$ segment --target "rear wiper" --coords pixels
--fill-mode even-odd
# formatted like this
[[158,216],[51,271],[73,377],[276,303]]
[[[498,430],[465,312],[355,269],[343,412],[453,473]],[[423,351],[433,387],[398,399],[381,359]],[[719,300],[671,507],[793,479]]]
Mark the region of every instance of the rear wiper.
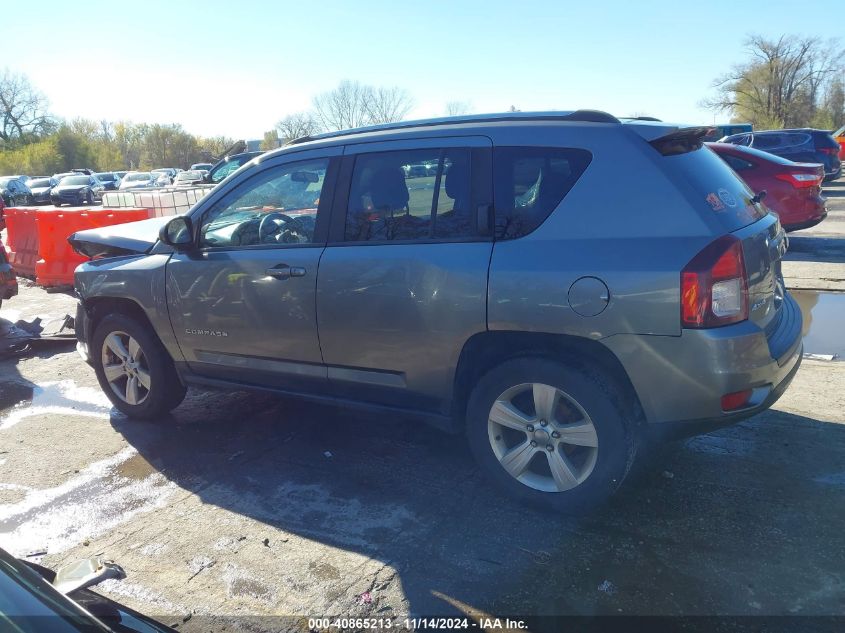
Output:
[[753,204],[759,204],[765,198],[767,194],[767,190],[762,190],[756,194],[749,200]]

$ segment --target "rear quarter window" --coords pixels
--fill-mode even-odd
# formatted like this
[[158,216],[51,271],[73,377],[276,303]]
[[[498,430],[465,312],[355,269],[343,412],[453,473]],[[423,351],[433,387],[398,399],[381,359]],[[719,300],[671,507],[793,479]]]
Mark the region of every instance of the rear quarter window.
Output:
[[714,152],[705,146],[697,150],[678,155],[662,157],[667,173],[671,179],[685,181],[690,185],[696,206],[700,213],[717,217],[726,230],[734,231],[750,224],[765,216],[767,211],[762,205],[752,203],[751,199],[755,194],[739,176]]
[[592,154],[588,150],[568,148],[527,147],[497,147],[494,151],[494,200],[496,224],[496,239],[514,239],[528,234],[537,228],[561,202],[587,168],[592,159]]

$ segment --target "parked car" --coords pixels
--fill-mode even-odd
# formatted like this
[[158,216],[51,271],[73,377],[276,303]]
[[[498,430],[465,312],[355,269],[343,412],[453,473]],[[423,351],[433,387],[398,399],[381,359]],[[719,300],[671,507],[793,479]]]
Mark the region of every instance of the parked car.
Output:
[[53,205],[58,206],[65,204],[78,206],[91,205],[97,202],[102,202],[102,197],[105,190],[103,184],[92,175],[77,173],[72,175],[65,176],[51,189],[50,198]]
[[37,176],[30,179],[28,186],[30,187],[31,195],[31,200],[33,204],[50,204],[50,190],[59,182],[51,177],[41,176]]
[[211,170],[214,164],[210,163],[195,163],[190,166],[190,170],[203,170],[207,172]]
[[158,175],[159,179],[163,181],[161,178],[161,175],[166,175],[168,179],[168,184],[172,184],[176,174],[180,171],[175,168],[158,168],[156,169],[152,169],[151,172]]
[[19,205],[24,205],[31,204],[32,200],[32,194],[29,188],[15,176],[8,176],[6,177],[0,177],[0,196],[3,199],[5,206],[11,207]]
[[[730,167],[700,141],[709,128],[686,128],[664,123],[620,120],[599,111],[467,116],[394,124],[321,135],[269,152],[250,163],[198,202],[187,215],[77,232],[70,240],[77,252],[102,258],[76,268],[78,347],[114,406],[132,418],[155,418],[179,405],[189,385],[271,390],[425,420],[454,433],[466,432],[473,455],[490,480],[519,499],[568,512],[599,503],[620,486],[645,439],[700,432],[736,422],[772,406],[793,378],[802,357],[801,310],[784,287],[779,262],[788,244],[780,223]],[[437,161],[439,173],[425,184],[405,179],[404,166]]]
[[204,182],[214,184],[219,183],[242,166],[254,158],[262,155],[264,151],[254,151],[252,152],[244,152],[227,156],[222,159],[215,164],[204,178]]
[[156,180],[160,174],[154,174],[151,172],[128,172],[121,180],[119,187],[120,190],[126,190],[142,188],[152,188],[156,186]]
[[725,143],[708,143],[709,147],[737,172],[753,191],[758,192],[765,191],[765,205],[778,215],[784,229],[788,232],[815,226],[827,217],[826,200],[822,195],[822,183],[824,176],[824,168],[822,164],[806,163],[796,163],[770,153],[747,147]]
[[120,177],[113,172],[102,172],[94,174],[94,175],[103,185],[106,191],[114,191],[118,189],[120,184]]
[[825,181],[838,178],[841,174],[841,162],[839,156],[839,146],[829,131],[806,128],[763,131],[733,135],[723,138],[722,142],[751,147],[774,154],[795,162],[812,163],[818,163],[824,165]]
[[733,124],[719,124],[712,126],[711,125],[712,131],[703,137],[705,142],[710,142],[717,141],[727,136],[743,133],[749,133],[753,131],[752,124],[744,123],[735,123]]
[[177,187],[188,187],[203,184],[204,172],[200,170],[192,170],[183,171],[177,174],[175,179],[173,185]]
[[845,159],[845,126],[843,126],[831,133],[838,144],[840,149],[838,153],[840,160]]
[[125,577],[123,570],[113,563],[95,558],[75,562],[55,571],[35,563],[18,559],[0,548],[0,619],[5,623],[3,631],[53,631],[57,633],[115,633],[172,633],[172,628],[89,589],[107,578],[119,579]]
[[172,186],[175,177],[171,177],[169,173],[165,172],[152,172],[156,178],[154,186],[158,188],[163,188]]

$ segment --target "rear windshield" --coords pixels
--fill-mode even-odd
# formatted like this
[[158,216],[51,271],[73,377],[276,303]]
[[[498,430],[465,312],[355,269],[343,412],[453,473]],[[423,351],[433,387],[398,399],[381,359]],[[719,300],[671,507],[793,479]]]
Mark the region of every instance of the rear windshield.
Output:
[[717,154],[706,146],[693,151],[663,158],[668,174],[673,180],[682,179],[689,183],[702,214],[711,214],[718,218],[727,231],[734,231],[748,225],[765,216],[767,212],[763,206],[750,203],[754,193],[745,183]]
[[30,188],[51,187],[50,178],[44,178],[42,179],[35,179],[31,180],[28,184]]
[[839,144],[837,142],[830,133],[824,132],[817,132],[813,134],[815,142],[816,148],[838,148]]
[[793,165],[794,161],[781,157],[781,156],[750,147],[740,146],[738,145],[733,147],[737,152],[769,162],[784,165]]

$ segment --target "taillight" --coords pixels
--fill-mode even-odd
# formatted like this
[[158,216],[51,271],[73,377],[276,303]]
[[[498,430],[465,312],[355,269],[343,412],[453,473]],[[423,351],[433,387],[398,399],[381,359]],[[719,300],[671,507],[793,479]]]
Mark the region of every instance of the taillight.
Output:
[[801,173],[784,173],[782,174],[776,174],[775,178],[789,183],[796,188],[807,188],[816,186],[820,184],[822,178],[815,174]]
[[748,298],[747,279],[740,240],[730,235],[726,235],[709,244],[690,261],[681,273],[681,316],[682,326],[688,328],[702,328],[717,327],[742,321],[748,318]]
[[822,148],[817,148],[820,152],[825,154],[830,155],[838,154],[838,148],[835,148],[826,147]]

